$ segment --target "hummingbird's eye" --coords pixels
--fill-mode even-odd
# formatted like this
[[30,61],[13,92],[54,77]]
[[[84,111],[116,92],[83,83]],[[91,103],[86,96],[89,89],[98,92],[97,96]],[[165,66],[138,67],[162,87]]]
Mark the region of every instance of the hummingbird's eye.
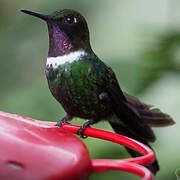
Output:
[[66,23],[71,24],[78,22],[76,21],[78,20],[74,17],[69,17],[65,18]]

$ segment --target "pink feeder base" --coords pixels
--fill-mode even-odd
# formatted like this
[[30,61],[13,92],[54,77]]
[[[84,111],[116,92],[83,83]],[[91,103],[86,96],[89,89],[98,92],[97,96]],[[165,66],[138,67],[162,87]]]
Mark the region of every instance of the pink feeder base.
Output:
[[29,118],[23,118],[23,117],[2,112],[0,112],[0,170],[0,179],[3,180],[78,180],[84,180],[88,177],[90,170],[90,160],[88,151],[86,147],[80,139],[62,128],[57,127],[44,124]]

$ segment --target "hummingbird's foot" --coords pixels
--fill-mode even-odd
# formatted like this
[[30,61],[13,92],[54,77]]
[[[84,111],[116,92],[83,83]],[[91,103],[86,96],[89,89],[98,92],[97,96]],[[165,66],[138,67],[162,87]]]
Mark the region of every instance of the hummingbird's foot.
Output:
[[94,120],[90,120],[86,122],[77,130],[77,135],[80,135],[80,137],[85,139],[85,138],[89,137],[84,135],[84,130],[88,127],[90,127],[90,125],[94,124]]
[[[77,135],[79,135],[81,136],[79,137],[84,139],[88,137],[89,136],[85,136],[83,133],[85,129],[86,128],[80,127],[77,131]],[[89,127],[89,126],[88,125],[88,127]]]
[[72,120],[73,117],[69,115],[67,115],[61,119],[57,122],[56,126],[61,127],[63,125],[61,124],[68,123],[68,121]]

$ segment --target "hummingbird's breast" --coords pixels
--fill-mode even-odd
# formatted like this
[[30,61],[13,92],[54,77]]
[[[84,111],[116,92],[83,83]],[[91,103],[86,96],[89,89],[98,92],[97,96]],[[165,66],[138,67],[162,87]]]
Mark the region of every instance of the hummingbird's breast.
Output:
[[100,119],[110,114],[111,109],[106,101],[102,101],[99,95],[102,93],[102,89],[97,85],[101,75],[94,67],[93,63],[89,60],[83,57],[82,56],[79,60],[75,60],[71,62],[66,62],[58,66],[54,64],[54,66],[49,63],[46,67],[46,74],[48,81],[49,87],[53,95],[57,101],[61,103],[63,107],[68,114],[76,117],[87,118],[91,118]]

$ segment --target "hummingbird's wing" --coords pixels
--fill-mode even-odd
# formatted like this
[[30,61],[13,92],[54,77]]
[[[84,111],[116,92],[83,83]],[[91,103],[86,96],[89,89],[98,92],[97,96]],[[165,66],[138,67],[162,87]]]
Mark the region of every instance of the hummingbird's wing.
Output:
[[[128,132],[129,130],[133,136],[134,134],[134,139],[141,139],[141,141],[147,142],[152,141],[150,142],[155,141],[155,136],[152,130],[148,124],[144,121],[142,120],[140,115],[132,105],[128,103],[128,102],[122,91],[116,78],[115,74],[110,67],[106,66],[106,73],[103,78],[105,82],[105,91],[108,95],[109,98],[112,104],[111,105],[113,108],[114,113],[115,113],[119,120],[119,124],[116,120],[116,122],[118,125],[120,124],[128,129]],[[121,132],[122,131],[118,132],[121,133]]]
[[[150,147],[148,143],[150,141],[155,141],[155,136],[151,128],[141,117],[137,110],[128,101],[128,100],[124,94],[121,89],[114,73],[110,67],[107,67],[108,76],[106,76],[106,91],[110,100],[111,101],[113,110],[116,116],[115,115],[115,120],[110,120],[110,124],[116,133],[122,134],[123,135],[137,140],[145,144]],[[147,166],[146,167],[150,169],[153,174],[156,174],[159,169],[158,161],[156,159],[153,163]],[[141,154],[131,149],[127,148],[126,148],[129,153],[134,157],[138,157],[142,155]]]

